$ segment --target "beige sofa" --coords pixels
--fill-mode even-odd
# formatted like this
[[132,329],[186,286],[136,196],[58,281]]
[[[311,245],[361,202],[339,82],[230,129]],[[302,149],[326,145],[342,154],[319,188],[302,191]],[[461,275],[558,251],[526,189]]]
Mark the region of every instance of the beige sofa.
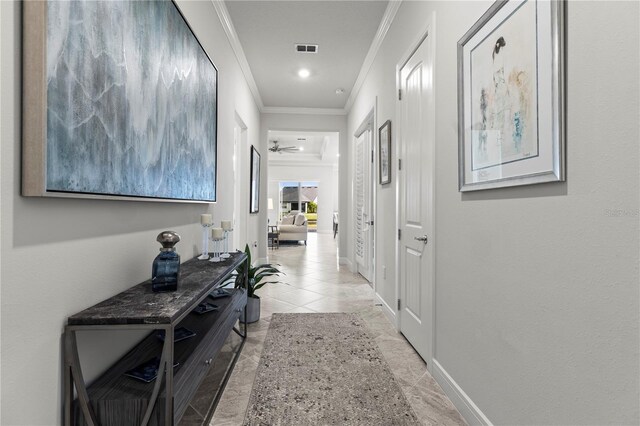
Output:
[[308,227],[306,218],[303,214],[293,210],[289,215],[284,217],[278,224],[279,234],[279,241],[304,241],[305,245],[307,244]]

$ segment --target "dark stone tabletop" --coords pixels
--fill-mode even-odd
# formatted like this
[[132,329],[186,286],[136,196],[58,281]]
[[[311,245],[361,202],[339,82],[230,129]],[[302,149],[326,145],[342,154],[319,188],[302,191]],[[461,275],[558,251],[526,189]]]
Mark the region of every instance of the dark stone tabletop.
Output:
[[215,263],[195,258],[181,264],[181,278],[176,291],[170,292],[156,293],[151,290],[151,279],[139,284],[89,308],[73,315],[68,318],[68,325],[113,325],[136,324],[170,324],[175,321],[198,300],[223,282],[228,275],[246,259],[246,255],[241,252],[231,253],[231,257],[220,262]]

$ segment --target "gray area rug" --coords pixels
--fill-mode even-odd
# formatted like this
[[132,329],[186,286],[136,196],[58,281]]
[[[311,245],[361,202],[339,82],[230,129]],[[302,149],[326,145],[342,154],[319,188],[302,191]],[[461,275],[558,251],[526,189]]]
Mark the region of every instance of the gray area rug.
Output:
[[363,322],[357,314],[335,313],[319,314],[273,314],[257,370],[244,423],[250,425],[414,425],[419,424],[416,416]]

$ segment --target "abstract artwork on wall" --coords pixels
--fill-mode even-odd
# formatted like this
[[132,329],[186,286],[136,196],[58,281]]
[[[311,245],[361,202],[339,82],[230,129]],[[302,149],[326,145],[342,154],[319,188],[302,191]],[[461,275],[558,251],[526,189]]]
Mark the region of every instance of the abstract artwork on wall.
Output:
[[460,191],[466,191],[564,180],[564,135],[563,126],[564,100],[563,61],[564,1],[500,0],[490,8],[458,43],[459,99],[459,159]]
[[212,202],[216,199],[217,70],[174,3],[170,1],[50,1],[24,3],[24,79],[25,111],[23,125],[23,195],[128,199],[164,201]]

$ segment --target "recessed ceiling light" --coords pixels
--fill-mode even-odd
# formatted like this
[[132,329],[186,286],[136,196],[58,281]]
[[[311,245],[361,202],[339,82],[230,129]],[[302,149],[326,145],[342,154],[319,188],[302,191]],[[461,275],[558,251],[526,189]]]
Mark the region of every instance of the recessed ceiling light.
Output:
[[304,78],[306,78],[310,76],[310,71],[306,69],[300,69],[298,72],[299,77]]
[[338,152],[337,157],[340,157],[340,154]]
[[304,147],[300,147],[299,150],[300,151],[304,151]]

